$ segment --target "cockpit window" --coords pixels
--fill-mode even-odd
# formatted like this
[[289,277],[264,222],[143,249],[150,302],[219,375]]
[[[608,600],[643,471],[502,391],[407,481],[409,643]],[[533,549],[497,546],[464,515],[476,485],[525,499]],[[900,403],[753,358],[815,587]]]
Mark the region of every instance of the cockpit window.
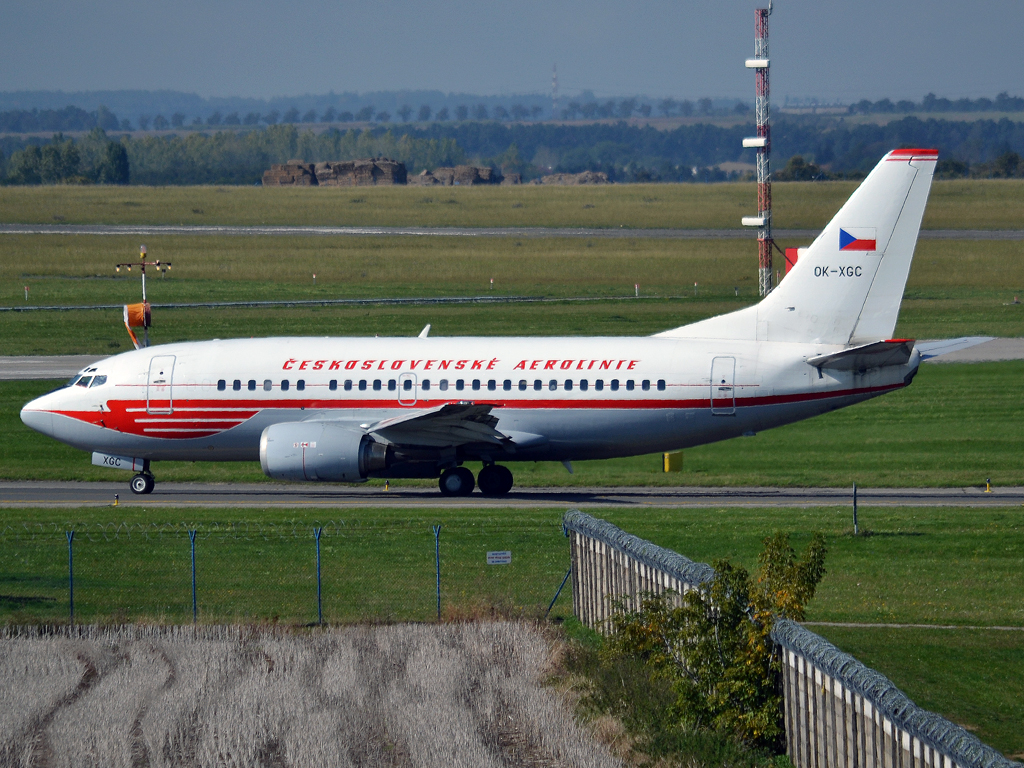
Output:
[[103,375],[99,375],[94,377],[90,387],[96,387],[101,386],[107,382],[107,376]]
[[81,378],[81,374],[77,374],[69,380],[65,386],[68,387],[74,386]]
[[84,376],[77,381],[76,386],[84,387],[88,387],[93,377],[91,376]]

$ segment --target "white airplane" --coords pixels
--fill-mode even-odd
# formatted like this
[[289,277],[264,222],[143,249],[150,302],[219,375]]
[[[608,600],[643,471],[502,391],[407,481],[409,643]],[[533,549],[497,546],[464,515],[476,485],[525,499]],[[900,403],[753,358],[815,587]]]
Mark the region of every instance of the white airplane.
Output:
[[[755,306],[645,337],[427,337],[429,325],[418,338],[356,338],[310,337],[216,340],[145,347],[103,360],[78,373],[65,387],[29,402],[20,413],[25,425],[93,455],[93,463],[136,471],[129,486],[136,494],[153,491],[152,462],[163,460],[259,461],[270,478],[292,481],[360,482],[370,478],[433,478],[444,495],[468,495],[477,484],[484,495],[501,496],[511,489],[514,477],[504,463],[519,461],[563,461],[610,458],[676,450],[756,432],[848,406],[910,385],[922,358],[913,340],[892,338],[937,158],[935,149],[897,149],[886,155],[801,257],[778,287]],[[462,463],[483,461],[477,478]]]

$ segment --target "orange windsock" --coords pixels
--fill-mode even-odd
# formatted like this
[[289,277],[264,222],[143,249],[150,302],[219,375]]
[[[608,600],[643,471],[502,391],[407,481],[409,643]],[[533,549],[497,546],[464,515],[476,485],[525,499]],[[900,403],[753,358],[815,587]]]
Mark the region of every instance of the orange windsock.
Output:
[[151,308],[148,302],[126,305],[124,306],[124,322],[129,328],[136,327],[147,328],[151,326]]

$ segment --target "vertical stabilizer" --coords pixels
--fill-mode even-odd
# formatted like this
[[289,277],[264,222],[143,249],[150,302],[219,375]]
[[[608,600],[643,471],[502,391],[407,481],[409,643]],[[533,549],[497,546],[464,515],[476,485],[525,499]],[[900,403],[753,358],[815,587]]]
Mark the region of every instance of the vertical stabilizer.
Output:
[[657,335],[675,337],[734,338],[843,345],[858,344],[892,337],[936,163],[937,150],[899,149],[888,152],[802,256],[778,287],[757,306]]

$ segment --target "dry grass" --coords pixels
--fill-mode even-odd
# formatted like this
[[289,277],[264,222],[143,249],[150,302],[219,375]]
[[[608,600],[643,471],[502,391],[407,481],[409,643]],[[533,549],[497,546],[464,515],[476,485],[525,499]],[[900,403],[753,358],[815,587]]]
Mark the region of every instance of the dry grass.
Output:
[[552,658],[553,644],[538,627],[524,623],[499,622],[350,628],[303,633],[218,627],[206,629],[133,627],[65,631],[63,638],[10,634],[0,642],[0,762],[6,766],[330,766],[614,766],[620,763],[571,718],[571,701],[541,683]]

